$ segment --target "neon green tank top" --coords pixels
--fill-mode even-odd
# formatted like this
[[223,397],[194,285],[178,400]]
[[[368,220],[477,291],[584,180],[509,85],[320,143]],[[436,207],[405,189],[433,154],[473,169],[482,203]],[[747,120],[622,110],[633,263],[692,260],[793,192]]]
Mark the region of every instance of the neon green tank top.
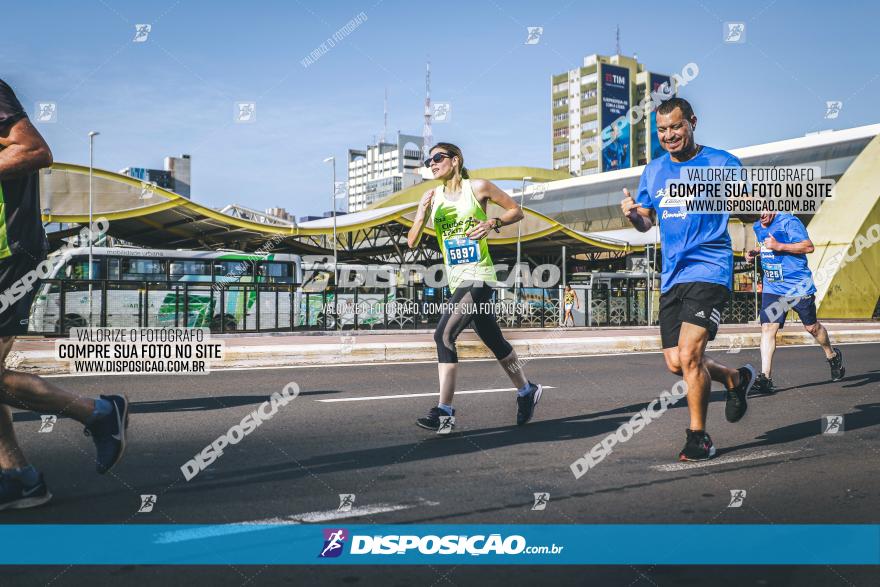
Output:
[[461,283],[468,281],[476,281],[493,282],[497,280],[494,264],[489,253],[487,238],[474,241],[467,238],[465,233],[478,222],[487,220],[487,215],[473,193],[470,180],[462,179],[461,194],[454,202],[445,198],[445,186],[436,187],[432,203],[432,217],[439,247],[443,255],[450,290],[454,292]]

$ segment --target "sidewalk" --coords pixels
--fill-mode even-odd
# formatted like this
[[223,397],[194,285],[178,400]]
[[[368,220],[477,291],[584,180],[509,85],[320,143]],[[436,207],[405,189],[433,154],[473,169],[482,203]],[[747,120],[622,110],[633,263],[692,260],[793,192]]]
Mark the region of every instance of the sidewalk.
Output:
[[[226,344],[224,360],[212,362],[212,368],[320,365],[347,363],[372,363],[437,360],[432,330],[396,331],[350,331],[341,335],[333,333],[278,333],[213,335]],[[572,356],[588,354],[618,354],[636,351],[661,351],[659,327],[628,327],[624,328],[583,328],[507,329],[504,334],[521,357]],[[68,373],[68,363],[55,360],[55,339],[28,338],[17,340],[6,364],[7,368],[39,374]],[[834,343],[880,342],[880,322],[823,321]],[[715,340],[709,345],[710,349],[737,352],[739,348],[760,346],[760,325],[722,325]],[[461,359],[492,358],[491,354],[471,330],[466,330],[456,344]],[[806,344],[814,341],[798,323],[789,323],[778,338],[777,345]]]

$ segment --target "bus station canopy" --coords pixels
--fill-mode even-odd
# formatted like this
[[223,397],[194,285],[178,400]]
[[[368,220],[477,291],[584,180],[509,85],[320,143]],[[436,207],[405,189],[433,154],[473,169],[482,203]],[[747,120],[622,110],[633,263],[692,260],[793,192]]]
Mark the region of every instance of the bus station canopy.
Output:
[[[330,217],[299,223],[286,221],[266,215],[229,213],[209,207],[156,186],[131,177],[99,169],[92,169],[92,218],[105,218],[109,223],[108,234],[140,246],[167,249],[235,249],[252,252],[272,241],[272,251],[306,254],[326,254],[333,250],[334,219]],[[530,254],[558,254],[561,246],[568,246],[570,254],[581,252],[615,251],[619,253],[641,250],[647,244],[656,240],[656,234],[643,235],[633,230],[609,231],[615,234],[577,232],[536,211],[526,208],[524,221],[489,235],[491,245],[513,251],[519,237],[524,252]],[[405,202],[336,216],[337,248],[345,258],[372,259],[390,256],[406,260],[406,235],[416,214],[417,202]],[[87,225],[89,221],[89,167],[56,162],[52,167],[41,172],[43,222]],[[434,236],[430,223],[425,232],[430,237]],[[57,233],[61,237],[75,231]],[[488,214],[500,215],[500,210]]]

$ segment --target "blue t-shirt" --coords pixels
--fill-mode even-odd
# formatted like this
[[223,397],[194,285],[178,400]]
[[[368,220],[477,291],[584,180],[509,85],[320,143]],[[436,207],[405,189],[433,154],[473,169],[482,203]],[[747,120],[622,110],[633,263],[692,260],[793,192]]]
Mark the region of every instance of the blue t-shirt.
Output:
[[731,289],[733,270],[733,256],[731,240],[728,231],[728,214],[689,214],[685,211],[681,199],[669,199],[666,194],[666,181],[672,179],[680,179],[683,167],[720,167],[724,166],[741,167],[740,161],[728,152],[703,146],[698,154],[688,161],[681,163],[673,162],[668,153],[648,163],[642,174],[636,201],[640,206],[656,210],[659,224],[662,257],[661,292],[666,292],[676,284],[696,282],[718,284]]
[[759,219],[753,226],[757,240],[761,247],[761,263],[763,271],[763,292],[778,295],[793,297],[814,294],[816,290],[808,264],[806,255],[772,251],[763,246],[764,239],[771,234],[778,242],[786,244],[798,243],[809,239],[806,228],[798,218],[788,213],[779,213],[767,228],[763,227]]

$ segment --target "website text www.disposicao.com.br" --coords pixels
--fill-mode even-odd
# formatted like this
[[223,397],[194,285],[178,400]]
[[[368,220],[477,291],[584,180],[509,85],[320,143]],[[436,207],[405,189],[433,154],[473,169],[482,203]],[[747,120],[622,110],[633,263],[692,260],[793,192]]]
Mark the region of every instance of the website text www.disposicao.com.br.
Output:
[[409,535],[399,534],[379,535],[349,534],[347,530],[340,528],[324,529],[324,545],[318,557],[323,558],[335,558],[346,552],[345,543],[349,542],[348,555],[464,555],[479,556],[483,555],[560,554],[565,547],[556,544],[546,545],[528,545],[525,537],[516,534],[503,537],[498,533],[470,535],[455,534],[445,535]]

